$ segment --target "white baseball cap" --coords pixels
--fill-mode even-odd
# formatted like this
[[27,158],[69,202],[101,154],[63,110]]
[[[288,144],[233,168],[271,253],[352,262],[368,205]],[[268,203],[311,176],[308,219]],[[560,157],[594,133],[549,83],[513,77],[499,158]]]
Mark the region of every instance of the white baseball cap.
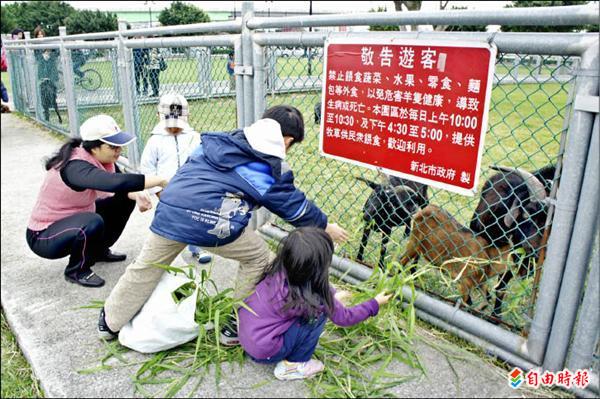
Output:
[[165,120],[165,127],[174,127],[186,130],[190,128],[187,122],[189,113],[189,106],[187,100],[182,95],[175,93],[167,93],[160,97],[158,105],[158,110],[161,120]]
[[82,140],[89,141],[99,140],[105,143],[116,146],[124,146],[136,140],[135,136],[122,131],[113,118],[108,115],[101,114],[92,117],[86,120],[80,127],[80,135]]

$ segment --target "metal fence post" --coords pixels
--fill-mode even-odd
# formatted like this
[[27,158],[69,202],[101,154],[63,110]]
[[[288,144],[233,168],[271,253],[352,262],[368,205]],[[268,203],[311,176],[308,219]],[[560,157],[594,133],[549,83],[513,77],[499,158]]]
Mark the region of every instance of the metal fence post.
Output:
[[205,90],[204,69],[204,64],[203,59],[204,55],[202,49],[195,49],[194,54],[196,60],[198,76],[197,76],[200,95],[204,97],[206,95]]
[[[245,111],[243,81],[243,77],[235,72],[234,76],[235,80],[235,90],[236,108],[237,124],[237,128],[241,128],[245,127]],[[236,66],[242,64],[242,41],[240,36],[234,42],[234,62]]]
[[254,120],[260,119],[266,108],[266,101],[265,103],[266,92],[265,87],[266,83],[265,74],[265,48],[262,46],[257,44],[253,44],[253,53],[254,75]]
[[268,68],[267,79],[268,89],[270,89],[271,95],[274,96],[275,92],[275,87],[277,75],[276,68],[277,59],[275,51],[270,51],[268,57]]
[[127,30],[126,21],[119,21],[119,35],[116,39],[118,42],[118,53],[119,75],[125,125],[125,129],[129,132],[136,135],[138,139],[128,146],[128,159],[131,166],[136,170],[139,166],[139,147],[141,140],[136,128],[135,117],[135,100],[132,89],[133,85],[132,78],[133,76],[131,67],[132,65],[132,55],[130,50],[125,47],[125,39],[122,33]]
[[254,122],[254,115],[253,74],[253,48],[252,33],[247,25],[247,21],[254,17],[254,11],[253,2],[245,1],[242,6],[242,58],[244,70],[243,75],[244,116],[245,118],[245,125],[249,125]]
[[17,75],[18,71],[17,69],[16,62],[14,62],[13,57],[16,58],[14,52],[15,51],[6,51],[7,69],[9,72],[9,76],[12,95],[13,105],[14,109],[18,110],[22,112],[22,108],[20,102],[21,95],[19,95],[21,90],[21,85],[17,84],[18,80]]
[[[560,185],[557,195],[557,204],[543,270],[535,313],[527,343],[527,347],[532,359],[538,364],[542,363],[548,342],[561,282],[570,242],[585,166],[584,161],[587,156],[594,118],[590,112],[574,109],[572,115],[567,138],[568,142]],[[599,62],[598,39],[582,54],[578,78],[575,83],[577,88],[576,96],[598,96],[598,78],[597,74]]]
[[68,116],[69,120],[69,124],[70,136],[73,138],[79,137],[79,120],[77,107],[74,90],[74,81],[72,63],[70,51],[64,47],[64,38],[67,34],[65,25],[64,26],[59,27],[59,35],[61,39],[61,45],[60,50],[63,73],[64,86],[64,90]]
[[121,92],[119,74],[118,59],[118,53],[112,50],[108,50],[109,58],[111,61],[111,68],[112,72],[113,84],[114,99],[117,104],[121,101]]
[[[596,251],[592,258],[588,279],[588,283],[580,310],[580,316],[576,326],[575,333],[567,366],[571,370],[583,369],[590,368],[593,360],[593,355],[599,335],[600,326],[599,305],[600,299],[599,290],[600,270],[599,272],[600,255],[600,251]],[[600,226],[596,225],[597,230],[596,239]]]
[[[39,102],[37,87],[37,65],[33,50],[30,47],[30,46],[27,40],[25,43],[26,60],[27,58],[26,66],[28,79],[27,84],[29,93],[29,97],[33,103],[35,118],[36,120],[41,121]],[[30,39],[30,32],[25,32],[25,38],[26,40]]]
[[592,139],[590,143],[585,172],[570,246],[557,304],[553,323],[544,361],[544,368],[553,371],[562,370],[567,353],[572,331],[580,301],[586,277],[586,272],[593,243],[594,232],[599,211],[596,200],[600,195],[598,182],[600,178],[599,174],[598,149],[600,143],[598,129],[598,117],[596,113]]

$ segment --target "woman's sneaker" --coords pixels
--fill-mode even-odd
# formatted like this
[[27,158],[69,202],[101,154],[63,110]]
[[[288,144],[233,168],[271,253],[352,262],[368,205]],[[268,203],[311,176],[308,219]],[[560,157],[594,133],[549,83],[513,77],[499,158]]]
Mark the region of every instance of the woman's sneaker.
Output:
[[324,364],[320,361],[315,359],[311,359],[306,362],[289,362],[285,360],[278,362],[274,370],[275,377],[280,380],[291,380],[311,378],[320,372],[324,370]]

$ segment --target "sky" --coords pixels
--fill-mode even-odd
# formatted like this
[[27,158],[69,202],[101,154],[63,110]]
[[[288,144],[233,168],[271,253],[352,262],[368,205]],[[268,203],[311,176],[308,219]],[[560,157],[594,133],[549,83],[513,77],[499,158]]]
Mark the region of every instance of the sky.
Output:
[[[130,11],[147,10],[149,5],[153,10],[159,11],[169,6],[172,1],[65,1],[78,9],[98,9],[102,11]],[[327,1],[313,1],[313,12],[367,12],[372,9],[383,6],[392,12],[394,8],[393,1],[352,1],[352,7],[347,6],[349,2]],[[254,1],[254,8],[258,11],[267,11],[270,7],[270,11],[304,11],[308,13],[310,1]],[[207,11],[227,11],[235,9],[240,11],[243,1],[184,1],[188,3],[194,3],[199,7]],[[501,8],[510,1],[450,1],[448,8],[452,6],[460,6],[472,9],[483,9],[488,10]],[[421,10],[432,11],[439,9],[439,1],[424,1]]]

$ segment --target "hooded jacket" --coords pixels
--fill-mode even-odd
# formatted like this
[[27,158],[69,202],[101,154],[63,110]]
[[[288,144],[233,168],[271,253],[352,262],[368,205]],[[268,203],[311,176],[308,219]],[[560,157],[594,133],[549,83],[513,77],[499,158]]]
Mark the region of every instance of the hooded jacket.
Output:
[[270,119],[263,119],[246,128],[228,133],[202,133],[202,142],[177,172],[161,195],[150,230],[158,235],[179,242],[206,247],[220,246],[232,242],[240,236],[250,220],[252,210],[262,205],[296,227],[307,226],[327,227],[327,217],[320,209],[307,199],[304,193],[295,187],[293,173],[282,161],[285,156],[285,146],[279,123]]
[[175,135],[166,131],[165,125],[165,121],[161,120],[154,128],[149,139],[144,148],[141,159],[140,169],[142,173],[160,176],[166,178],[171,178],[176,172],[186,161],[191,152],[200,144],[200,135],[190,127]]

